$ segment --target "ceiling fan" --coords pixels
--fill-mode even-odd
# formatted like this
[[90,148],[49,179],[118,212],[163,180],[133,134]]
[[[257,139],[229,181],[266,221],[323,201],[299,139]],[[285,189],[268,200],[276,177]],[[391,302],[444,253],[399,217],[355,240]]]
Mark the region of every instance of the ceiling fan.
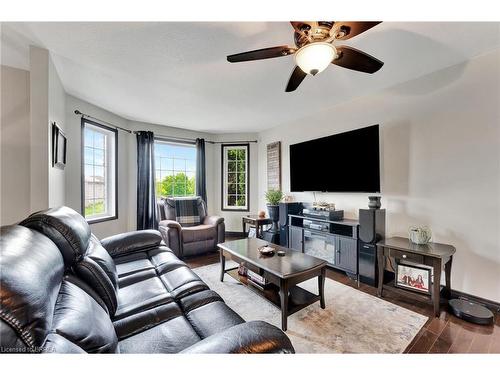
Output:
[[285,92],[295,91],[308,74],[314,76],[328,67],[330,63],[349,69],[372,74],[379,70],[385,64],[369,54],[348,46],[335,46],[334,42],[338,40],[347,40],[372,28],[382,22],[345,22],[323,21],[292,21],[291,24],[294,29],[294,38],[296,47],[291,47],[286,45],[255,50],[227,56],[227,60],[232,63],[273,58],[283,56],[294,55],[296,65],[290,77]]

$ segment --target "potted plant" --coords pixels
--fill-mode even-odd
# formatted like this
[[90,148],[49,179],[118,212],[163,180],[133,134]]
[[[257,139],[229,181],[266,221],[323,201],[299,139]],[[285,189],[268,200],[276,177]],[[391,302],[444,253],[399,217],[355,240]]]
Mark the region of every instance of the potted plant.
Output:
[[271,189],[265,193],[265,197],[267,202],[267,206],[270,219],[273,221],[272,227],[269,230],[269,232],[274,233],[278,233],[279,231],[278,223],[279,217],[279,204],[283,197],[282,191],[278,190]]

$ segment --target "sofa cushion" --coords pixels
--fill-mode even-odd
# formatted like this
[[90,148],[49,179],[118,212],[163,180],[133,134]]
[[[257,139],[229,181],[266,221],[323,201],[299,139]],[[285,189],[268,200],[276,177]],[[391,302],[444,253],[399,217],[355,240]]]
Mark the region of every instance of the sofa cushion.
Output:
[[149,258],[146,252],[139,252],[115,258],[114,259],[115,264],[117,269],[117,274],[119,279],[142,271],[155,269],[154,265]]
[[84,281],[97,293],[101,300],[105,303],[108,312],[112,317],[115,313],[117,308],[117,299],[116,290],[111,281],[106,273],[92,258],[85,256],[82,260],[76,263],[73,268],[76,274]]
[[90,296],[69,279],[65,279],[62,283],[55,307],[52,330],[87,352],[94,353],[115,353],[117,350],[118,339],[113,325],[107,312]]
[[63,277],[64,267],[63,257],[55,244],[48,238],[36,231],[17,225],[16,226],[2,227],[0,233],[0,292],[0,346],[7,348],[16,348],[21,351],[34,352],[38,351],[51,328],[55,304]]
[[154,307],[120,319],[113,322],[119,340],[121,340],[152,328],[158,325],[174,318],[182,315],[182,312],[176,302],[171,301],[171,302]]
[[180,315],[152,328],[129,337],[119,342],[120,353],[178,353],[201,340],[193,328],[184,316]]
[[183,228],[182,234],[184,243],[198,242],[202,241],[213,240],[217,238],[217,227],[214,225],[199,225],[190,227]]
[[152,308],[159,305],[172,301],[172,297],[158,277],[155,274],[150,277],[136,282],[124,287],[120,288],[118,292],[118,308],[113,319],[116,320],[121,319],[132,314]]
[[34,213],[20,223],[20,225],[39,231],[53,241],[62,253],[66,266],[69,267],[76,261],[81,259],[86,252],[89,244],[91,233],[90,228],[85,218],[70,208],[64,206],[62,207],[54,208]]
[[89,246],[87,250],[86,255],[87,256],[98,264],[106,274],[115,289],[118,287],[118,277],[116,265],[110,255],[102,245],[95,235],[92,234],[90,240]]
[[[186,317],[197,333],[202,339],[225,330],[226,329],[235,325],[245,322],[239,315],[228,307],[217,293],[211,290],[205,290],[200,292],[188,295],[180,300],[179,303]],[[223,319],[213,319],[214,316],[223,317]]]
[[208,289],[208,287],[188,266],[182,266],[161,274],[160,278],[167,289],[175,299],[179,299],[189,294]]

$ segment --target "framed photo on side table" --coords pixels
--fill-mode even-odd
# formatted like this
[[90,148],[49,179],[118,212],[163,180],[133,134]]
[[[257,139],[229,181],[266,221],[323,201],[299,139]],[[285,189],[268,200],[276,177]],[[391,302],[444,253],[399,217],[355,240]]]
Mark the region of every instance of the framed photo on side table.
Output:
[[405,263],[397,263],[395,275],[395,286],[405,289],[418,292],[429,295],[431,294],[432,267],[428,267],[420,265]]

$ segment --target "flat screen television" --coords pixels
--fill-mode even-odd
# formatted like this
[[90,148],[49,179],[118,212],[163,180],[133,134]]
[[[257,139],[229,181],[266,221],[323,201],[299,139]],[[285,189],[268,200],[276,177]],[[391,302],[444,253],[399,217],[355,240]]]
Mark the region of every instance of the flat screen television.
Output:
[[379,125],[367,127],[312,140],[290,145],[290,186],[292,192],[314,191],[327,192],[360,192],[371,193],[380,192],[380,166],[379,143]]

